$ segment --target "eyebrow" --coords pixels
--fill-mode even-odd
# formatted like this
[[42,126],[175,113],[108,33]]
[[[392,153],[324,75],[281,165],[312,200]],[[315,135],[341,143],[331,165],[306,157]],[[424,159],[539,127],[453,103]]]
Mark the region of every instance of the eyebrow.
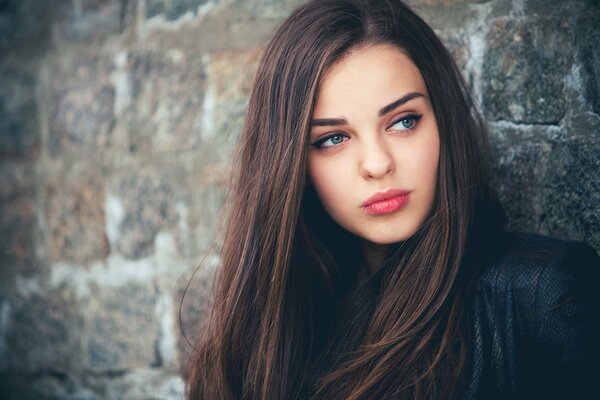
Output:
[[[395,109],[400,106],[416,98],[425,97],[425,95],[419,92],[412,92],[407,94],[387,105],[381,108],[378,112],[378,116],[381,117]],[[325,118],[321,119],[313,119],[311,122],[311,126],[330,126],[347,125],[348,121],[344,118]]]
[[416,98],[425,97],[425,95],[419,92],[411,92],[398,99],[391,103],[381,108],[378,113],[379,117],[383,116],[398,107]]
[[344,125],[348,124],[348,121],[344,118],[326,118],[324,119],[313,119],[311,122],[311,126],[331,126]]

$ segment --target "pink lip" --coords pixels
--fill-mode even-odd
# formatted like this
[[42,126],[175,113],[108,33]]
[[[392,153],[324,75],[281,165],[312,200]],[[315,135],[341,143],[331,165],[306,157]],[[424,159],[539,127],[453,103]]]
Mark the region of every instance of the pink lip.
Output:
[[378,215],[393,213],[406,205],[409,200],[410,191],[398,189],[391,189],[384,192],[379,192],[367,199],[361,206],[366,213]]

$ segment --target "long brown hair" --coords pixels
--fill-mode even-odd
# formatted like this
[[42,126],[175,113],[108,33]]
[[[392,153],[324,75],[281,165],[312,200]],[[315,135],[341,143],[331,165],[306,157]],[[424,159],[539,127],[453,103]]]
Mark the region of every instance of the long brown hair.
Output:
[[[262,56],[249,104],[241,141],[231,208],[214,293],[214,305],[188,372],[188,393],[191,399],[289,399],[310,397],[326,399],[453,398],[459,391],[468,367],[468,308],[469,290],[493,233],[498,229],[497,206],[488,184],[485,130],[453,60],[433,31],[400,0],[317,0],[298,8],[278,29]],[[436,195],[430,216],[414,236],[400,244],[375,274],[359,282],[357,272],[363,259],[355,251],[357,238],[342,230],[326,215],[306,179],[309,128],[320,80],[331,66],[356,47],[377,43],[394,44],[408,55],[421,72],[429,92],[440,135],[440,155]]]

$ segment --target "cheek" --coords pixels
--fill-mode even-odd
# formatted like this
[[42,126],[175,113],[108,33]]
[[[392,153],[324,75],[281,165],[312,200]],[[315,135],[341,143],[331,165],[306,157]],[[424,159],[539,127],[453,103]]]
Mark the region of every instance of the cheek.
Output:
[[319,197],[319,198],[323,199],[327,193],[332,191],[334,188],[331,187],[330,178],[327,169],[323,167],[320,163],[310,160],[309,165],[308,172],[310,184],[314,187],[315,191]]
[[423,174],[422,178],[428,183],[431,197],[433,197],[437,184],[437,180],[439,160],[439,137],[436,135],[430,142],[426,148],[426,151],[422,152],[419,164]]
[[422,205],[428,207],[436,193],[439,158],[439,139],[436,132],[435,134],[427,132],[427,135],[423,135],[421,140],[410,147],[403,149],[402,156],[404,161],[398,165],[398,174],[417,189],[421,196]]
[[438,166],[439,162],[439,142],[431,145],[431,151],[428,151],[422,155],[422,159],[421,161],[423,168],[430,180],[435,181],[437,177]]
[[435,182],[437,179],[437,174],[439,161],[440,145],[439,134],[436,126],[432,124],[432,127],[427,131],[428,135],[423,135],[423,141],[416,146],[413,153],[413,164],[420,172],[422,179],[426,179],[429,182]]
[[331,213],[333,205],[342,201],[341,196],[343,192],[344,182],[344,178],[340,173],[340,169],[325,160],[321,159],[311,160],[309,158],[309,164],[308,173],[310,182],[314,189],[318,197],[326,210]]

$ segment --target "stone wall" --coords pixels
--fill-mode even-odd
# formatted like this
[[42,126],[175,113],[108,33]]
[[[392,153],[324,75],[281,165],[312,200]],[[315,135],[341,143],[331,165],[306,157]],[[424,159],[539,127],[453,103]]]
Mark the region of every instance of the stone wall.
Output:
[[[182,399],[181,365],[192,350],[181,335],[180,320],[190,340],[208,307],[210,279],[218,262],[220,212],[227,190],[229,161],[238,135],[256,62],[270,32],[302,0],[9,0],[0,3],[0,399]],[[582,240],[600,249],[600,50],[600,4],[590,0],[410,0],[420,14],[433,25],[454,54],[491,126],[499,191],[513,229]]]

